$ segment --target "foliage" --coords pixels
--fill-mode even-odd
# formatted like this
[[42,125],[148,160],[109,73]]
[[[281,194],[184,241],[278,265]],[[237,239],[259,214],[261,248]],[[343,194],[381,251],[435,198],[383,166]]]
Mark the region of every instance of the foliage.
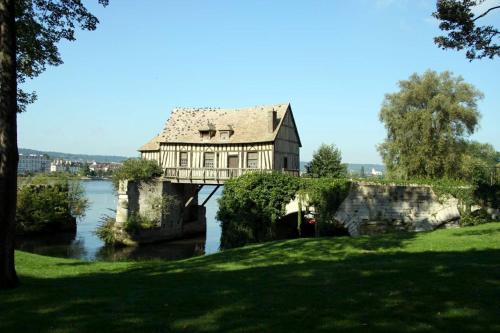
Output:
[[217,218],[222,224],[221,248],[227,248],[241,246],[247,243],[269,240],[273,238],[275,223],[285,214],[285,205],[294,199],[300,187],[299,178],[280,173],[250,173],[234,179],[228,180],[225,184],[223,193],[219,201],[219,209],[217,213]]
[[474,226],[482,224],[491,222],[493,221],[490,214],[488,214],[485,209],[480,209],[470,213],[462,214],[461,218],[460,219],[460,225],[463,226]]
[[132,234],[136,234],[143,230],[154,228],[159,226],[159,221],[150,219],[149,218],[138,213],[134,213],[130,214],[125,224],[124,228],[128,233]]
[[461,178],[475,184],[492,184],[496,182],[496,166],[499,154],[491,144],[484,144],[474,141],[464,143],[464,151],[460,167]]
[[84,192],[79,182],[65,178],[53,179],[49,182],[44,177],[34,177],[29,184],[27,181],[18,189],[18,194],[16,218],[17,228],[18,232],[39,232],[53,230],[64,229],[64,225],[74,222],[74,218],[83,216],[88,205],[88,201],[84,196]]
[[474,193],[474,197],[477,201],[482,207],[488,207],[496,209],[500,209],[500,183],[494,184],[492,185],[484,183],[480,183],[475,189]]
[[328,229],[335,225],[334,215],[342,202],[344,201],[348,194],[351,186],[351,181],[346,179],[327,178],[315,179],[308,179],[306,178],[302,180],[302,190],[307,196],[310,205],[315,207],[316,215],[317,234],[322,235],[329,235]]
[[477,108],[477,102],[483,95],[470,84],[464,82],[461,77],[455,77],[449,72],[438,73],[433,71],[427,71],[422,75],[414,74],[407,80],[399,81],[400,91],[395,93],[386,94],[380,113],[380,119],[384,124],[387,130],[387,136],[384,142],[378,146],[390,178],[407,179],[415,177],[436,178],[461,178],[463,170],[462,166],[467,146],[466,136],[472,134],[478,125],[479,115]]
[[105,215],[100,218],[100,223],[96,230],[95,231],[95,235],[99,237],[104,243],[108,245],[112,245],[116,243],[116,234],[114,228],[116,221],[113,217]]
[[334,224],[333,216],[338,208],[349,192],[351,182],[345,179],[325,178],[299,178],[279,173],[267,174],[256,173],[246,175],[226,182],[223,193],[219,201],[219,210],[216,218],[221,221],[222,226],[221,247],[228,248],[241,246],[247,243],[267,241],[275,238],[275,226],[285,214],[285,206],[298,196],[301,201],[307,202],[315,207],[317,214],[316,218],[318,234],[323,235],[327,234],[327,230]]
[[129,159],[123,162],[122,166],[115,171],[112,176],[112,181],[115,189],[118,189],[119,184],[120,180],[131,180],[139,182],[149,182],[155,178],[162,175],[162,170],[156,161],[141,159]]
[[321,144],[317,151],[314,152],[312,160],[309,164],[306,165],[307,174],[312,177],[345,177],[347,173],[347,166],[342,163],[341,151],[333,144],[330,145],[326,144]]
[[440,230],[427,233],[392,234],[377,236],[298,239],[249,246],[185,260],[165,261],[88,262],[43,256],[22,252],[16,254],[18,272],[25,280],[23,287],[13,292],[0,292],[0,321],[3,332],[116,332],[125,331],[148,332],[316,332],[469,332],[474,333],[497,332],[500,325],[498,310],[500,270],[500,223],[490,223],[474,227]]
[[491,6],[476,16],[473,11],[475,7],[483,3],[485,0],[438,0],[436,6],[436,11],[432,15],[440,21],[439,28],[447,33],[447,36],[434,37],[434,42],[443,49],[467,50],[466,57],[471,61],[475,59],[480,59],[484,57],[492,58],[500,56],[500,46],[496,42],[500,36],[500,31],[492,25],[476,26],[478,20],[484,17],[496,9],[500,9],[500,6]]
[[[17,60],[17,80],[19,85],[30,79],[39,76],[49,66],[57,66],[63,63],[57,45],[62,40],[75,41],[75,29],[78,27],[83,30],[95,31],[99,20],[89,12],[80,0],[57,1],[51,0],[38,1],[26,0],[15,0],[16,12],[17,48],[16,56]],[[36,99],[36,92],[28,93],[18,88],[17,96],[19,112],[25,111],[27,104],[33,103]],[[104,6],[108,5],[109,0],[97,0]]]

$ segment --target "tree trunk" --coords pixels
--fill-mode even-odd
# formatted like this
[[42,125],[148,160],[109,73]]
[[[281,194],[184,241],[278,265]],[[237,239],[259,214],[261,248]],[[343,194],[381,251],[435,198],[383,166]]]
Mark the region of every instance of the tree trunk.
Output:
[[16,48],[15,11],[14,0],[0,0],[0,289],[12,288],[18,285],[18,280],[15,269],[14,254],[15,221],[16,209],[18,152],[17,143],[17,107],[16,100],[17,96],[16,67]]

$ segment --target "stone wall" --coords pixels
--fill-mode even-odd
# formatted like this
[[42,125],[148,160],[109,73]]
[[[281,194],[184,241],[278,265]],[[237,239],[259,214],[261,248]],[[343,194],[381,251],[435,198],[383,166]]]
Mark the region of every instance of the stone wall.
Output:
[[[119,242],[129,245],[140,243],[148,243],[179,238],[206,232],[205,207],[199,207],[197,198],[196,185],[190,184],[176,184],[162,180],[149,183],[138,183],[126,180],[119,183],[115,230]],[[127,221],[132,214],[138,214],[152,220],[159,220],[158,226],[140,231],[133,234],[126,232],[125,228]],[[160,200],[166,200],[169,207],[168,213],[164,214],[157,208],[153,207],[159,204]],[[185,205],[191,197],[195,197],[186,208]]]
[[407,185],[403,186],[357,183],[352,185],[351,190],[335,214],[335,219],[343,225],[352,236],[384,233],[394,231],[426,231],[455,224],[459,219],[458,200],[453,198],[443,199],[438,198],[429,186],[417,186]]

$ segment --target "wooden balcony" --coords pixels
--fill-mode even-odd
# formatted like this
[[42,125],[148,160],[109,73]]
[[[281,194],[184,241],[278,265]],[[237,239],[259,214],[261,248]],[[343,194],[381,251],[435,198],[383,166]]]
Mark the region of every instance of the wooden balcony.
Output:
[[180,167],[176,168],[165,168],[164,174],[164,178],[172,182],[177,183],[209,184],[223,184],[225,180],[238,177],[247,173],[262,173],[283,172],[295,176],[299,176],[299,170],[287,170],[261,169],[249,168],[245,169],[235,168],[191,168]]

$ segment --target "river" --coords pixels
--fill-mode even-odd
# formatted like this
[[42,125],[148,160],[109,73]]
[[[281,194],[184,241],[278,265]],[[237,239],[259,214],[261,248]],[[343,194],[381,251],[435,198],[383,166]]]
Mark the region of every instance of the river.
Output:
[[[219,251],[221,229],[219,223],[215,218],[217,210],[217,200],[220,195],[220,188],[206,205],[206,213],[207,229],[206,236],[193,239],[188,239],[144,245],[137,247],[115,248],[107,247],[94,233],[104,215],[114,215],[114,210],[116,210],[117,196],[110,181],[81,181],[86,196],[89,201],[89,206],[85,216],[78,221],[76,234],[63,234],[31,237],[17,241],[17,248],[24,251],[50,256],[79,259],[87,261],[106,260],[126,260],[159,259],[173,260],[213,253]],[[209,194],[211,187],[204,187],[199,194],[199,203],[203,201]]]

